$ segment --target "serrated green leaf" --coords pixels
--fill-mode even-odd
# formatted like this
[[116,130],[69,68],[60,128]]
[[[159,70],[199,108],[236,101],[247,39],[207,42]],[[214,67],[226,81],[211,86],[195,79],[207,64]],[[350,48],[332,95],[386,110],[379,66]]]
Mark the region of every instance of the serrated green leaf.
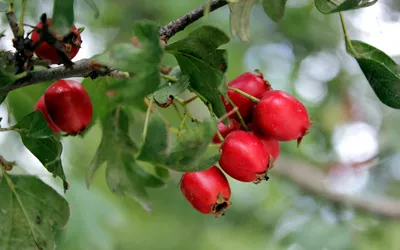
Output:
[[189,84],[189,77],[188,75],[184,75],[179,78],[177,82],[173,83],[167,83],[160,86],[153,94],[154,98],[158,103],[163,104],[167,103],[171,95],[172,96],[176,96],[182,93],[188,88]]
[[61,142],[57,140],[53,137],[43,138],[38,138],[30,137],[25,134],[20,132],[21,137],[22,141],[25,146],[44,166],[49,172],[53,174],[53,176],[57,176],[61,178],[64,182],[64,191],[67,191],[68,184],[64,173],[62,164],[61,160],[62,146]]
[[103,127],[102,140],[93,160],[89,167],[86,179],[87,188],[91,185],[92,180],[96,171],[103,163],[107,163],[106,176],[107,183],[111,191],[117,195],[122,197],[129,196],[140,204],[145,210],[150,210],[150,202],[147,194],[146,187],[159,187],[165,184],[162,180],[144,171],[137,163],[134,157],[135,147],[129,136],[129,117],[122,108],[116,108],[102,123]]
[[26,116],[22,119],[15,125],[12,128],[16,130],[20,133],[24,133],[27,137],[36,138],[44,138],[49,137],[53,135],[52,131],[48,125],[44,117],[40,111],[34,111]]
[[227,60],[225,50],[218,49],[220,46],[229,42],[229,39],[223,31],[211,26],[202,26],[192,32],[185,38],[166,47],[167,52],[174,55],[178,62],[183,74],[189,75],[190,79],[190,90],[194,91],[206,104],[210,103],[212,105],[214,113],[219,117],[226,113],[224,106],[220,98],[219,87],[223,80],[223,72],[220,67],[222,65],[226,65]]
[[257,0],[241,0],[241,1],[237,3],[233,3],[229,4],[230,12],[230,26],[232,37],[234,38],[238,35],[241,40],[244,41],[248,41],[250,36],[250,26],[251,12],[253,7],[257,2]]
[[74,23],[74,0],[54,0],[53,3],[53,17],[52,15],[53,24],[52,28],[54,28],[57,33],[62,34],[66,34],[70,31],[72,26]]
[[90,99],[92,103],[93,111],[93,115],[92,119],[94,122],[97,118],[104,119],[107,114],[108,114],[109,108],[109,100],[106,93],[107,91],[107,81],[110,80],[108,77],[100,77],[93,80],[90,77],[83,79],[82,84],[87,92],[88,92]]
[[138,160],[148,162],[154,164],[164,164],[166,160],[167,156],[168,140],[168,130],[164,122],[160,116],[156,112],[152,116],[147,128],[147,132],[145,137],[145,141],[142,142],[139,152],[140,152],[137,157]]
[[283,18],[285,10],[285,7],[287,0],[262,0],[263,9],[270,19],[276,22],[278,22]]
[[134,37],[136,40],[132,43],[122,43],[116,44],[104,53],[100,55],[95,56],[94,59],[113,68],[117,68],[122,71],[130,72],[133,77],[126,80],[118,80],[110,81],[109,90],[116,90],[116,95],[113,97],[117,102],[131,104],[143,103],[143,98],[157,89],[161,81],[159,68],[163,54],[163,50],[159,38],[158,27],[156,23],[147,21],[142,21],[134,24]]
[[[170,151],[169,156],[165,165],[169,168],[178,171],[186,172],[199,171],[203,170],[207,168],[204,164],[203,158],[208,146],[211,141],[214,134],[216,130],[216,122],[213,120],[207,120],[191,128],[188,130],[186,130],[178,137],[176,142]],[[206,164],[210,163],[207,159]]]
[[94,13],[94,18],[98,18],[100,14],[100,12],[97,6],[93,0],[85,0],[86,2],[91,8],[94,11],[95,15]]
[[321,13],[326,14],[334,13],[344,11],[362,8],[371,6],[377,2],[379,0],[315,0],[315,5],[316,7]]
[[349,48],[348,52],[354,56],[366,78],[379,99],[386,105],[393,108],[400,109],[400,66],[391,58],[382,51],[370,45],[360,41],[352,40],[351,43],[352,49]]
[[67,202],[58,193],[35,177],[31,176],[14,176],[4,175],[0,180],[0,249],[15,250],[23,249],[28,250],[47,249],[51,250],[55,248],[55,232],[65,226],[69,218],[69,207]]

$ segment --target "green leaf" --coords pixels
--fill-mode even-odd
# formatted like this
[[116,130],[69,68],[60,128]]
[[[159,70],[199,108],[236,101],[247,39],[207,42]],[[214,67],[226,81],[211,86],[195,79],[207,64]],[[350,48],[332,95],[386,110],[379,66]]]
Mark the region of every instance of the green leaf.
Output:
[[163,50],[159,38],[158,27],[156,23],[145,21],[134,23],[134,38],[135,42],[131,43],[122,43],[116,44],[101,55],[97,55],[94,59],[113,68],[118,68],[119,70],[129,72],[133,77],[126,80],[116,80],[110,81],[109,89],[116,90],[116,95],[114,98],[117,102],[131,104],[143,103],[143,98],[157,89],[161,81],[159,68],[163,54]]
[[95,13],[94,16],[97,20],[98,16],[99,18],[100,12],[97,6],[93,0],[85,0],[86,2],[91,8],[94,12]]
[[287,0],[262,0],[262,4],[265,12],[273,21],[278,22],[283,18],[285,10],[285,7]]
[[15,125],[12,128],[20,133],[26,134],[25,135],[25,136],[33,138],[44,138],[49,137],[53,135],[52,131],[48,125],[44,117],[40,111],[34,111],[26,116],[22,119]]
[[53,14],[52,18],[53,22],[53,27],[57,33],[62,34],[67,34],[71,29],[71,28],[74,23],[74,0],[54,0],[53,5]]
[[321,13],[326,14],[334,13],[344,11],[362,8],[371,6],[377,2],[379,0],[315,0],[315,5],[316,7]]
[[170,175],[169,172],[169,170],[163,167],[157,166],[154,167],[154,168],[157,175],[159,177],[163,179],[168,179]]
[[107,91],[107,81],[110,80],[108,77],[99,77],[93,80],[90,77],[83,79],[82,84],[88,93],[92,103],[93,109],[93,114],[92,121],[96,121],[97,118],[103,119],[108,114],[109,110],[109,100],[106,93]]
[[195,92],[206,104],[210,103],[212,105],[214,113],[219,117],[226,113],[224,106],[220,98],[219,87],[223,81],[223,71],[220,70],[221,65],[226,65],[226,51],[217,48],[229,41],[229,39],[224,32],[211,26],[202,26],[189,34],[187,37],[166,47],[167,52],[174,55],[178,62],[183,74],[190,76],[190,90]]
[[25,146],[44,166],[49,172],[53,174],[54,177],[57,176],[63,180],[64,184],[64,191],[68,190],[68,184],[64,173],[62,164],[61,160],[62,146],[61,142],[55,139],[54,137],[42,138],[29,137],[25,133],[21,132],[20,133],[22,141]]
[[168,142],[168,130],[164,122],[160,116],[156,113],[154,113],[149,123],[147,128],[147,132],[145,136],[145,140],[142,143],[137,158],[138,160],[148,162],[154,164],[164,164],[166,160],[167,156]]
[[400,67],[398,64],[382,51],[370,45],[360,41],[352,40],[349,49],[349,53],[353,55],[357,61],[366,78],[379,99],[386,105],[393,108],[400,109]]
[[250,25],[251,13],[253,6],[258,2],[255,0],[242,0],[237,3],[233,3],[229,4],[230,12],[230,26],[232,37],[234,38],[238,35],[241,40],[244,41],[248,41],[250,36]]
[[129,136],[129,117],[122,108],[116,108],[103,122],[103,130],[101,143],[89,168],[86,179],[87,188],[91,185],[92,180],[96,171],[103,163],[107,163],[106,176],[107,183],[111,191],[117,195],[122,197],[129,196],[140,204],[145,210],[150,211],[150,202],[147,194],[146,187],[159,187],[165,184],[162,180],[144,171],[137,163],[134,157],[135,147]]
[[[203,159],[204,155],[211,140],[216,131],[217,126],[215,120],[207,120],[202,123],[190,128],[189,130],[185,130],[177,139],[176,143],[172,148],[166,163],[166,167],[178,171],[186,172],[199,171],[206,169],[210,166],[210,162],[217,158],[214,157],[213,160]],[[215,163],[216,161],[212,162]],[[204,165],[207,164],[208,166]]]
[[19,249],[30,250],[35,250],[40,249],[47,250],[51,250],[55,248],[55,232],[63,228],[67,223],[69,216],[69,207],[67,202],[58,193],[35,177],[31,176],[10,176],[5,174],[2,178],[0,176],[0,249],[15,250]]
[[163,104],[167,103],[171,95],[172,96],[176,96],[182,93],[188,88],[189,84],[189,77],[188,75],[184,75],[179,78],[177,82],[173,83],[167,83],[160,86],[154,93],[154,98],[158,103]]

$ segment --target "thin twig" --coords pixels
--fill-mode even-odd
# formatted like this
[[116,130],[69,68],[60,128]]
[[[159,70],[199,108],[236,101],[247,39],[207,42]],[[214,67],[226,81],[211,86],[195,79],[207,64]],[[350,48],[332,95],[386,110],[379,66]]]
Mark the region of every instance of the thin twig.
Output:
[[341,194],[337,193],[330,189],[328,189],[324,183],[325,175],[319,168],[315,167],[310,164],[298,159],[283,157],[281,157],[276,161],[274,169],[270,171],[287,179],[301,188],[322,197],[324,197],[329,200],[354,207],[361,210],[392,218],[400,219],[400,200],[396,200],[388,198],[378,197],[373,195],[369,196],[364,195],[362,196]]
[[180,31],[184,30],[187,26],[204,16],[204,12],[205,8],[209,7],[209,12],[211,12],[221,7],[222,7],[229,3],[225,0],[213,0],[210,5],[206,4],[192,11],[163,27],[159,30],[161,40],[167,41],[173,36]]

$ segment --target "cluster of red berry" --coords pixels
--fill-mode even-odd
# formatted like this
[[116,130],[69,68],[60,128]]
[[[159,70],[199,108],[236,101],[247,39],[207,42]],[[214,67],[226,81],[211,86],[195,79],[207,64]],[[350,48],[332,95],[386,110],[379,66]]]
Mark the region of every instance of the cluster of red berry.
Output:
[[79,134],[84,131],[91,121],[93,112],[91,100],[87,92],[79,82],[72,80],[59,80],[47,88],[45,92],[36,103],[35,110],[40,110],[46,120],[48,125],[54,133],[63,132],[73,135]]
[[[277,90],[272,90],[271,85],[265,80],[260,72],[254,73],[248,72],[239,76],[228,84],[228,101],[222,96],[228,114],[236,105],[238,112],[231,116],[227,126],[222,123],[217,124],[220,136],[216,134],[213,139],[213,143],[221,143],[220,139],[225,138],[220,148],[221,154],[219,164],[226,174],[239,181],[259,183],[263,180],[268,180],[267,172],[272,168],[280,153],[279,141],[288,141],[297,140],[298,145],[307,133],[312,124],[307,111],[303,104],[293,96],[283,91]],[[230,199],[231,191],[227,178],[217,166],[213,166],[205,171],[186,173],[182,176],[180,188],[184,196],[195,209],[202,213],[208,214],[212,213],[217,217],[224,214],[225,210],[231,205]]]

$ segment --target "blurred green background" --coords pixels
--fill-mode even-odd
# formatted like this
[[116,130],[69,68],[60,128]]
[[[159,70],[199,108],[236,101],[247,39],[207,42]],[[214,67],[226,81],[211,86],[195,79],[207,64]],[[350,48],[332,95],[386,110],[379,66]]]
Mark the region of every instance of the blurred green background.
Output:
[[[400,223],[393,218],[371,214],[340,202],[333,202],[325,197],[305,190],[281,172],[271,173],[269,181],[257,186],[231,180],[233,205],[224,217],[218,219],[198,213],[183,199],[178,187],[180,173],[171,173],[171,179],[165,188],[151,190],[152,212],[147,213],[131,199],[119,199],[109,191],[104,176],[104,168],[98,172],[90,190],[86,189],[84,182],[86,171],[100,141],[101,131],[96,125],[84,138],[69,138],[64,140],[64,163],[71,187],[66,197],[71,207],[71,217],[66,229],[57,233],[57,250],[95,249],[104,250],[141,249],[235,250],[288,249],[292,250],[345,249],[400,249]],[[251,40],[245,43],[233,38],[225,47],[228,51],[228,80],[246,71],[260,69],[275,89],[288,91],[303,101],[316,123],[299,148],[293,143],[281,143],[282,152],[277,165],[290,162],[292,171],[296,173],[296,161],[324,175],[318,182],[324,182],[331,192],[368,200],[370,196],[400,201],[400,135],[398,131],[400,112],[386,107],[379,102],[355,61],[345,53],[338,14],[324,15],[316,10],[311,0],[288,0],[284,20],[278,24],[272,22],[258,5],[253,9],[251,23]],[[101,12],[98,20],[85,1],[75,1],[75,19],[78,27],[85,26],[82,48],[75,59],[86,58],[102,52],[108,45],[128,39],[132,36],[132,24],[137,20],[147,19],[156,21],[162,26],[203,4],[205,0],[98,0],[94,0]],[[386,0],[365,9],[345,13],[352,38],[365,41],[395,57],[400,54],[400,1]],[[2,155],[15,160],[24,171],[42,176],[46,181],[60,189],[60,183],[51,179],[22,147],[16,135],[8,133],[0,138]],[[13,92],[14,105],[13,114],[2,125],[32,110],[34,104],[47,85],[43,84]],[[210,24],[229,33],[229,9],[224,7],[197,22],[171,39],[170,44],[201,25]],[[27,23],[36,24],[42,12],[51,14],[53,1],[29,1]],[[210,116],[204,106],[198,101],[189,107],[199,118]],[[137,114],[133,133],[140,134],[144,114]],[[168,110],[164,113],[175,125],[180,123],[174,113]],[[177,65],[172,56],[166,55],[163,62],[167,65]],[[1,49],[10,49],[10,39],[1,39]],[[5,117],[8,109],[3,105],[1,111]],[[1,26],[7,28],[4,17]]]

